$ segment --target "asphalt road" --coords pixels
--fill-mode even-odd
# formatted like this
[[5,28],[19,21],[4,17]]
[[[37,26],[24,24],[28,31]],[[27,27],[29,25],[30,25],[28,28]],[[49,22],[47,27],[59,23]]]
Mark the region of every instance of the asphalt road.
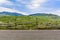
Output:
[[60,40],[60,30],[38,30],[40,31],[37,30],[33,31],[35,30],[30,31],[32,30],[29,31],[27,30],[0,30],[0,40]]

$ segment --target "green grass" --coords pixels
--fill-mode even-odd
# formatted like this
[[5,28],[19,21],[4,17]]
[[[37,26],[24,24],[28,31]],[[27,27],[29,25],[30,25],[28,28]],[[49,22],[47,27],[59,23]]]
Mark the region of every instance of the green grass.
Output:
[[[0,25],[0,29],[3,30],[9,30],[7,29],[14,30],[34,30],[47,29],[60,29],[60,17],[50,16],[0,16],[0,24],[7,24],[5,25],[7,26],[2,26]],[[2,22],[3,23],[1,23],[1,22]]]

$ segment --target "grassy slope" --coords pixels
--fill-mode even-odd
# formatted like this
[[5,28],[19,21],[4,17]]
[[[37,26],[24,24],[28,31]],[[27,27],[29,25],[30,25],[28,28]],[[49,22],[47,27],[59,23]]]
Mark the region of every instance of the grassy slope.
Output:
[[[0,22],[7,23],[7,26],[1,26],[0,24],[0,29],[9,29],[7,28],[12,29],[16,29],[24,30],[28,30],[32,29],[30,30],[41,29],[60,29],[60,17],[50,16],[16,16],[18,17],[14,16],[1,16],[0,18]],[[10,24],[12,25],[9,25]]]

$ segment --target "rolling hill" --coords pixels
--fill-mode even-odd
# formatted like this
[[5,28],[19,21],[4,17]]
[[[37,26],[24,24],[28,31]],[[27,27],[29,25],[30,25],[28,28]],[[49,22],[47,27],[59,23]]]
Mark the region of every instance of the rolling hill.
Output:
[[[8,30],[6,29],[17,30],[15,29],[22,30],[34,30],[47,29],[60,29],[60,16],[59,16],[52,14],[38,13],[25,16],[24,16],[21,14],[8,12],[0,12],[0,13],[2,16],[1,15],[0,18],[0,31],[2,29],[6,30],[4,29]],[[10,15],[8,16],[3,16],[5,14],[6,15]]]
[[0,12],[0,16],[22,16],[23,14],[16,13],[12,12]]
[[59,16],[54,14],[53,14],[41,13],[36,13],[34,14],[29,15],[32,16]]

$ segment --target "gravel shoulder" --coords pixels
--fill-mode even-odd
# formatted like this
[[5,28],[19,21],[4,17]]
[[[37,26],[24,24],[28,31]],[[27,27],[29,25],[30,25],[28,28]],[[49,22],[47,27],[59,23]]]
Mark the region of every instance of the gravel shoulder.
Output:
[[60,30],[0,30],[0,40],[60,40]]

